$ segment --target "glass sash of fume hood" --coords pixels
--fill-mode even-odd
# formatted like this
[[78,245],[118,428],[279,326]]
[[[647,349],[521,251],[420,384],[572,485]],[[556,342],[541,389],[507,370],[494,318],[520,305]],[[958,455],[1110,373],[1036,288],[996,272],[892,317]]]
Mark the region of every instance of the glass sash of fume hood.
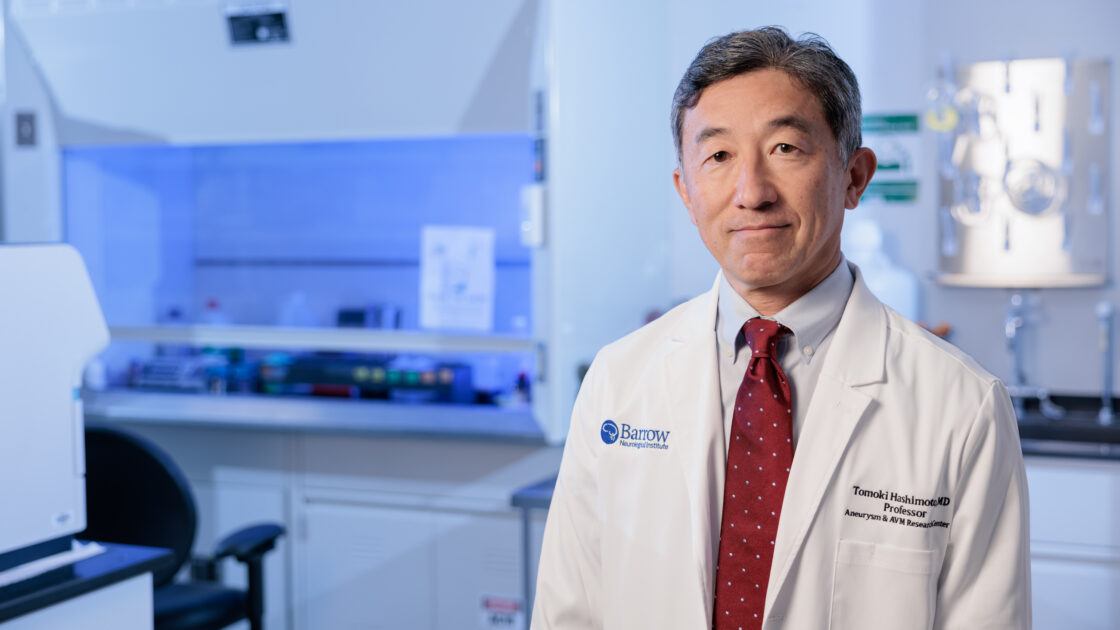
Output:
[[[529,134],[438,138],[211,146],[67,147],[63,152],[63,199],[66,239],[84,255],[116,341],[102,360],[100,383],[108,387],[220,393],[319,394],[430,401],[425,384],[439,390],[438,401],[466,403],[525,398],[535,363],[530,321],[532,252],[521,243],[521,190],[534,181],[535,146]],[[421,236],[432,225],[482,230],[493,235],[492,321],[486,329],[420,326]],[[268,377],[298,369],[313,375],[349,373],[342,384],[287,382]],[[463,372],[469,373],[470,388],[463,388]]]

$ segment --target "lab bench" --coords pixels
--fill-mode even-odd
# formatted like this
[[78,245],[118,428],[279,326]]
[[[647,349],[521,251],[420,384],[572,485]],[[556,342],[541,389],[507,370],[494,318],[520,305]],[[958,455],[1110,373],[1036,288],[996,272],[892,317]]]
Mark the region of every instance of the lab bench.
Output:
[[[1115,596],[1116,585],[1120,583],[1120,425],[1103,425],[1098,421],[1103,400],[1098,397],[1055,396],[1052,401],[1066,411],[1060,418],[1046,418],[1036,401],[1029,401],[1019,426],[1030,494],[1031,560],[1034,621],[1037,628],[1112,628],[1120,612],[1120,603]],[[1117,399],[1111,399],[1112,410],[1117,408]]]
[[101,543],[105,551],[27,581],[0,588],[0,628],[15,630],[52,627],[104,627],[131,628],[152,627],[152,592],[151,573],[164,568],[173,561],[169,550],[119,544]]
[[[1073,396],[1055,396],[1051,401],[1064,411],[1061,418],[1048,418],[1040,411],[1038,401],[1027,401],[1026,412],[1019,420],[1018,426],[1024,454],[1028,456],[1107,460],[1120,460],[1120,424],[1102,425],[1098,420],[1102,402],[1101,397]],[[1120,408],[1120,401],[1112,399],[1111,403],[1112,409]]]

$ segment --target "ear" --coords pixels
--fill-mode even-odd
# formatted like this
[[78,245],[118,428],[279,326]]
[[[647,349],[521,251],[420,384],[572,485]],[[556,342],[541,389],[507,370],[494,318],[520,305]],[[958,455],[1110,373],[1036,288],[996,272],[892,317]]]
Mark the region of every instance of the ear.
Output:
[[855,151],[849,160],[848,167],[849,183],[845,193],[845,208],[850,209],[856,208],[862,196],[877,168],[877,159],[873,151],[866,147],[861,147]]
[[687,210],[691,221],[695,225],[697,225],[697,221],[693,211],[686,183],[682,174],[679,165],[673,172],[673,182],[676,190]]

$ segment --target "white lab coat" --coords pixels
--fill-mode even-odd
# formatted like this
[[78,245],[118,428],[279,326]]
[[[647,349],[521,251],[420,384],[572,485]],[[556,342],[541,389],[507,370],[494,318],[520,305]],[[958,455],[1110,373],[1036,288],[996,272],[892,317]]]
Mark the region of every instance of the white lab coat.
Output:
[[[964,354],[886,308],[868,289],[854,264],[855,285],[829,350],[798,442],[781,513],[767,595],[764,628],[952,629],[1030,628],[1030,600],[1027,485],[1014,414],[1004,385]],[[532,628],[687,629],[710,627],[726,452],[714,327],[719,279],[712,289],[599,352],[578,395],[543,542]],[[600,431],[608,418],[630,439],[607,443]],[[916,499],[934,500],[934,506],[916,505]]]

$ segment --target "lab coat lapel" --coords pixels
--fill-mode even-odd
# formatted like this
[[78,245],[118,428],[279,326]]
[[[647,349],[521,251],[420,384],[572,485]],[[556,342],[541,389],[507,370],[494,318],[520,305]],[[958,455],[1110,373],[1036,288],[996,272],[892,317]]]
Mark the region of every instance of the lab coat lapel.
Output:
[[887,322],[884,307],[866,286],[857,266],[850,265],[855,277],[853,289],[830,346],[800,434],[783,504],[767,596],[766,610],[770,610],[785,584],[828,487],[855,430],[873,400],[863,386],[882,381],[884,377]]
[[690,309],[670,335],[664,366],[665,390],[669,396],[669,413],[675,426],[675,458],[680,465],[688,492],[688,501],[691,551],[696,557],[697,578],[703,585],[704,601],[698,603],[704,612],[704,620],[711,620],[715,558],[718,553],[718,540],[712,540],[713,525],[720,522],[725,471],[725,441],[720,392],[715,327],[719,280],[718,276],[712,289],[685,307]]

